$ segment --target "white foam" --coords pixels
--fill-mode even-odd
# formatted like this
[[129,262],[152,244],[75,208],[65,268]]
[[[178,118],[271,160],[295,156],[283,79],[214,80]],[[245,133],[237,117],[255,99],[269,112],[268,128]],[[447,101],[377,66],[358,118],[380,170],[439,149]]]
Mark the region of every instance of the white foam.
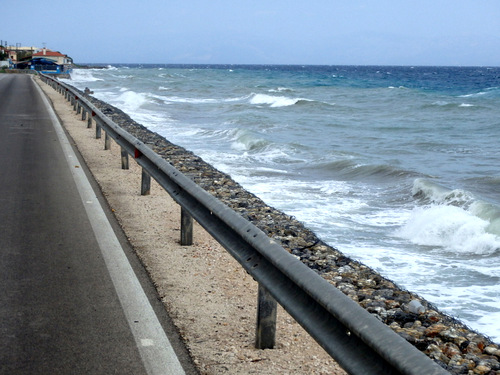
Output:
[[435,101],[437,102],[433,102],[432,104],[438,106],[446,106],[450,104],[449,102],[443,101]]
[[459,207],[443,205],[434,205],[424,208],[415,208],[406,224],[397,231],[397,235],[419,245],[443,248],[447,251],[469,254],[487,255],[495,253],[500,247],[500,238],[486,231],[489,222],[479,218]]
[[130,90],[125,90],[117,97],[116,97],[114,101],[117,102],[124,111],[137,111],[142,105],[148,101],[146,94],[142,93],[138,93]]
[[170,97],[164,97],[165,102],[184,103],[198,104],[209,103],[215,103],[219,101],[217,99],[207,98],[189,98],[173,96],[168,96]]
[[463,95],[458,96],[462,98],[479,97],[487,94],[487,92],[480,92],[476,93]]
[[270,92],[293,92],[294,90],[290,88],[283,87],[279,87],[275,89],[273,89],[267,90]]
[[94,71],[90,69],[74,69],[71,73],[71,80],[62,80],[70,84],[75,84],[89,82],[104,81],[103,79],[95,77],[93,74]]
[[[489,312],[485,314],[481,317],[475,322],[469,324],[474,328],[481,332],[487,332],[490,337],[496,342],[500,342],[500,325],[497,323],[500,322],[500,310],[495,312]],[[496,306],[498,309],[498,302],[496,302]]]
[[250,100],[250,104],[261,105],[265,104],[271,107],[281,107],[290,106],[295,104],[302,99],[290,98],[283,96],[274,96],[263,94],[255,94]]
[[375,211],[368,214],[357,214],[352,216],[357,222],[374,227],[386,228],[393,226],[400,226],[404,224],[407,219],[406,215],[400,211],[381,211]]
[[173,122],[166,111],[157,111],[148,109],[148,105],[155,104],[154,96],[144,93],[139,93],[124,87],[119,88],[115,88],[115,92],[95,90],[94,96],[113,105],[127,113],[132,119],[152,129],[162,128]]

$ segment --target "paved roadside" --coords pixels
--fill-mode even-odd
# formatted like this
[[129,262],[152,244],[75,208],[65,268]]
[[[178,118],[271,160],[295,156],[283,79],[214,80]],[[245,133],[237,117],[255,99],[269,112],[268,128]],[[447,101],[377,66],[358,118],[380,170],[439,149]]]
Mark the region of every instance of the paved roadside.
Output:
[[[163,329],[166,319],[154,303],[156,298],[153,286],[142,287],[149,282],[137,259],[133,269],[127,257],[133,258],[131,250],[121,248],[126,242],[116,224],[111,224],[98,196],[85,174],[85,166],[80,163],[46,98],[28,75],[1,75],[0,87],[0,284],[0,374],[181,374],[185,373]],[[141,272],[140,281],[134,275]],[[188,363],[188,373],[193,373]]]

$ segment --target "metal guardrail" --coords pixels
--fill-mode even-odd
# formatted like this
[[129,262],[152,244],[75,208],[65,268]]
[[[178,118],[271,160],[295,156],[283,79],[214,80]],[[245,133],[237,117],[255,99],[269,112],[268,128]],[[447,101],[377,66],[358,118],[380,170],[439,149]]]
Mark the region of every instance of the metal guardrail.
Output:
[[[109,119],[72,87],[45,75],[41,75],[42,79],[72,102],[76,112],[82,111],[82,121],[87,113],[89,127],[93,118],[96,123],[96,137],[100,138],[100,128],[104,129],[106,136],[105,148],[109,148],[109,137],[113,138],[122,148],[122,167],[128,164],[128,155],[132,156],[143,169],[143,175],[150,175],[163,187],[182,208],[184,215],[190,215],[203,227],[230,253],[259,284],[259,312],[256,343],[258,347],[266,346],[266,342],[273,342],[275,329],[275,299],[349,374],[379,374],[436,375],[449,373],[398,335],[387,326],[306,266],[271,239],[263,232],[204,190],[141,142]],[[143,179],[143,194],[147,193],[148,185]]]

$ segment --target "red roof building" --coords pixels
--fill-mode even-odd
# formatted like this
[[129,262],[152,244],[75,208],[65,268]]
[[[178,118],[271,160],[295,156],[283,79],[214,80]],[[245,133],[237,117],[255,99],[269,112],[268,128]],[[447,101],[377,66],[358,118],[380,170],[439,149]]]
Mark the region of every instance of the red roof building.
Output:
[[32,55],[33,58],[41,57],[53,61],[59,65],[70,64],[72,63],[72,59],[66,55],[61,54],[60,52],[47,50],[46,48],[45,48],[40,51]]

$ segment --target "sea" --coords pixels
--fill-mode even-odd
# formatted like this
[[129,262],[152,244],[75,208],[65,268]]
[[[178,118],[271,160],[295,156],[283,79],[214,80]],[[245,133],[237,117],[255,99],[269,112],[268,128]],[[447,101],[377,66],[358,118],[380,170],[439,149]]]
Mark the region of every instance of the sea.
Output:
[[96,97],[121,109],[138,122],[172,142],[192,151],[274,207],[296,217],[325,241],[349,256],[371,267],[400,286],[422,296],[446,313],[459,319],[472,328],[500,343],[500,67],[233,65],[137,65],[113,64],[103,68],[75,69],[68,82],[79,89],[90,88]]

